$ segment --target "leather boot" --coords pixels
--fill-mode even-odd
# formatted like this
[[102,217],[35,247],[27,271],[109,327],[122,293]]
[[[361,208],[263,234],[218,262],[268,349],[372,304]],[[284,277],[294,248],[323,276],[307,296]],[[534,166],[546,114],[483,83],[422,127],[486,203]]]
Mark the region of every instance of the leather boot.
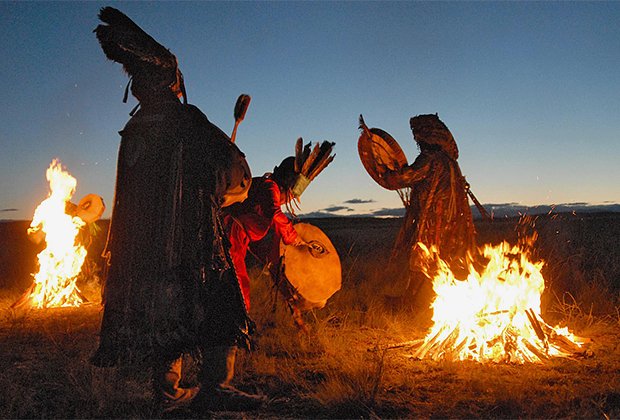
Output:
[[159,403],[163,412],[168,412],[180,408],[187,407],[198,393],[200,388],[199,387],[183,388],[179,386],[182,368],[182,357],[167,363],[162,363],[161,365],[154,368],[153,379],[153,383],[155,396]]
[[202,408],[214,411],[245,411],[257,409],[266,401],[266,397],[259,395],[249,394],[235,388],[230,383],[234,375],[234,368],[236,357],[237,347],[215,347],[207,349],[203,354],[203,363],[201,374],[202,392],[201,390],[199,401],[196,401]]

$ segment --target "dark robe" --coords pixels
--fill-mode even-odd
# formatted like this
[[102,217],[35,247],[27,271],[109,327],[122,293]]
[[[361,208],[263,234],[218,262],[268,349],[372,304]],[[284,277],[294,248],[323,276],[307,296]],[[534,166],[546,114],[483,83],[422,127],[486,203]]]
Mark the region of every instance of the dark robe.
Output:
[[226,164],[238,150],[225,133],[211,123],[198,108],[172,100],[143,106],[121,132],[113,213],[105,255],[109,258],[104,293],[104,309],[99,346],[92,363],[101,366],[141,363],[154,358],[174,358],[185,352],[207,346],[234,345],[247,338],[247,327],[249,322],[221,226],[219,202],[226,187]]
[[411,188],[410,205],[407,209],[403,225],[398,235],[395,246],[395,259],[402,264],[405,258],[409,259],[409,269],[414,272],[420,270],[420,251],[415,245],[422,241],[429,249],[434,245],[439,252],[440,257],[450,265],[453,270],[462,274],[467,272],[468,254],[475,251],[475,230],[466,192],[465,181],[457,161],[442,149],[422,146],[422,151],[413,164],[389,175],[398,178],[399,182]]

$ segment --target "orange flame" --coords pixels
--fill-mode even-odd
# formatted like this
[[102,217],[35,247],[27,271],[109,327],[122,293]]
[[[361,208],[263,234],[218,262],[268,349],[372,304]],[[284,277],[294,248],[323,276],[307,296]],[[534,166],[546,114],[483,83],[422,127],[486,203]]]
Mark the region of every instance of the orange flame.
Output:
[[49,196],[36,209],[29,230],[29,234],[40,232],[45,234],[46,248],[38,254],[39,270],[34,276],[35,283],[29,298],[33,306],[40,308],[78,306],[83,302],[80,292],[76,285],[77,278],[87,253],[86,249],[76,241],[79,229],[86,224],[79,217],[66,214],[65,209],[67,204],[74,194],[77,183],[76,179],[67,172],[63,170],[59,161],[54,159],[45,173],[50,186]]
[[496,246],[486,245],[482,251],[488,262],[479,274],[471,265],[468,277],[463,281],[456,279],[446,262],[440,259],[435,249],[429,249],[422,244],[418,244],[430,263],[434,263],[438,269],[433,278],[433,288],[437,296],[432,303],[434,324],[414,355],[419,358],[505,362],[521,363],[528,362],[539,362],[554,356],[569,356],[583,351],[583,345],[588,341],[570,333],[567,328],[551,327],[543,321],[540,313],[541,295],[545,287],[541,270],[544,265],[543,261],[531,262],[526,252],[505,242]]

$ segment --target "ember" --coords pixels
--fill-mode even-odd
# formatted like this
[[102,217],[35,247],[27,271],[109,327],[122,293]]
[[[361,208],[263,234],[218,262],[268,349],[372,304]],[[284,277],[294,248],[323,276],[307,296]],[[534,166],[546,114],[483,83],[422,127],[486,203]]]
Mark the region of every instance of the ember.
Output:
[[76,284],[77,278],[85,259],[87,252],[84,246],[78,243],[76,239],[80,229],[85,223],[80,217],[67,214],[66,209],[75,191],[77,183],[76,179],[62,169],[61,163],[54,159],[45,173],[49,183],[50,189],[49,197],[39,204],[35,212],[28,233],[31,237],[44,237],[47,246],[38,256],[39,270],[34,276],[34,283],[24,297],[13,306],[28,302],[34,307],[39,308],[80,306],[84,300]]
[[540,270],[544,263],[540,261],[534,263],[530,261],[526,251],[505,242],[496,246],[486,245],[482,253],[489,262],[479,273],[470,266],[468,278],[462,281],[456,278],[446,263],[440,259],[434,249],[429,249],[422,244],[418,244],[426,256],[429,266],[434,266],[433,288],[437,296],[432,304],[434,325],[413,355],[417,358],[456,360],[473,360],[483,362],[510,362],[514,363],[539,362],[554,356],[564,357],[584,352],[583,345],[589,340],[574,336],[567,328],[551,327],[541,317],[540,298],[544,288],[544,280]]

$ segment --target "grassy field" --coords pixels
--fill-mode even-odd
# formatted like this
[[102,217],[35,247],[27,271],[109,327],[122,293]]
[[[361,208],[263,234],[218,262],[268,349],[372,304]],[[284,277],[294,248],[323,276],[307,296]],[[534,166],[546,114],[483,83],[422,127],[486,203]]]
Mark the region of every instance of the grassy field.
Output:
[[[304,315],[311,333],[299,335],[282,301],[277,299],[267,277],[257,265],[252,268],[252,315],[258,326],[255,352],[240,356],[235,383],[240,389],[266,394],[271,401],[257,412],[245,413],[220,412],[186,413],[190,417],[231,418],[473,418],[620,418],[620,214],[542,216],[536,219],[533,228],[539,233],[537,256],[546,262],[543,271],[547,287],[543,296],[543,317],[550,323],[566,323],[576,334],[593,339],[591,357],[556,359],[544,364],[519,365],[417,360],[409,357],[409,348],[382,350],[385,346],[423,337],[427,327],[418,314],[395,304],[383,296],[391,280],[385,276],[385,265],[400,219],[319,219],[310,221],[326,231],[342,257],[343,287],[323,309]],[[90,365],[89,358],[96,347],[101,312],[97,280],[81,285],[91,303],[78,309],[12,310],[10,306],[31,283],[29,273],[34,271],[37,247],[25,239],[26,222],[0,223],[0,388],[0,417],[5,418],[150,418],[160,416],[151,405],[150,372],[131,369],[100,369]],[[478,244],[508,240],[513,242],[517,239],[516,219],[478,222]],[[107,225],[103,221],[101,233],[89,251],[89,266],[95,275]],[[196,365],[188,358],[187,373],[190,382],[195,378]]]

